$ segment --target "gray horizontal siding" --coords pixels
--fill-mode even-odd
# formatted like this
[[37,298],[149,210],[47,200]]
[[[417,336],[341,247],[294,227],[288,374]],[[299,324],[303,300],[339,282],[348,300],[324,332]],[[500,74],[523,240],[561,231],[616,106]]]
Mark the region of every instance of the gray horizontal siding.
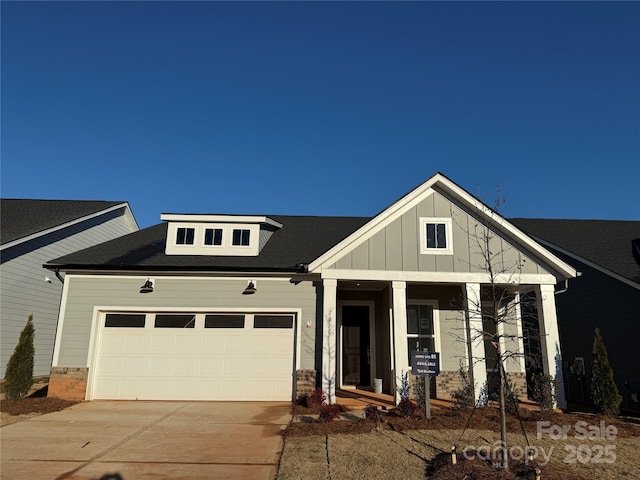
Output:
[[[35,330],[35,353],[34,376],[48,375],[50,371],[62,285],[53,272],[43,269],[41,265],[53,259],[129,233],[134,230],[129,218],[123,216],[124,208],[17,245],[2,251],[2,261],[0,265],[0,370],[4,379],[6,365],[18,342],[20,334],[29,316],[33,313]],[[51,279],[51,283],[44,282],[46,275]]]
[[[435,191],[434,193],[349,252],[336,261],[330,268],[364,270],[443,272],[456,272],[467,273],[484,271],[485,263],[481,245],[484,233],[483,225],[465,210]],[[421,217],[440,217],[452,219],[452,227],[453,255],[433,255],[420,253],[420,221]],[[491,251],[501,253],[494,261],[494,266],[498,266],[505,272],[529,274],[548,273],[544,266],[535,261],[523,251],[496,233],[492,233]],[[515,268],[518,263],[522,266],[520,272]]]
[[97,276],[88,278],[67,275],[68,291],[58,362],[56,366],[73,367],[84,367],[88,365],[89,342],[94,306],[108,307],[104,310],[117,309],[142,308],[149,312],[153,312],[160,308],[189,313],[193,309],[206,309],[212,312],[241,308],[251,312],[258,312],[262,309],[302,309],[302,331],[300,359],[302,368],[314,368],[315,340],[315,328],[305,328],[307,321],[314,325],[316,320],[316,291],[312,282],[291,283],[288,279],[276,280],[256,279],[257,294],[251,295],[241,295],[248,281],[236,279],[178,278],[154,277],[154,292],[140,295],[139,290],[146,278],[140,277],[117,277]]

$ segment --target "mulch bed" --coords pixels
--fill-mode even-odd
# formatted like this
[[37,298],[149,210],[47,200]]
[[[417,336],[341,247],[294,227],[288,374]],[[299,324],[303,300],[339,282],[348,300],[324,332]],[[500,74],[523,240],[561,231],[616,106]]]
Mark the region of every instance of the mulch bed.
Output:
[[[509,466],[509,471],[502,470],[495,467],[493,462],[484,459],[476,458],[467,459],[459,455],[457,464],[452,464],[450,454],[439,454],[427,467],[426,475],[432,480],[536,480],[536,470],[534,466],[512,461]],[[563,467],[552,464],[548,464],[540,469],[542,478],[549,479],[576,480],[589,480],[589,478],[568,471]]]
[[[292,414],[301,421],[292,422],[283,432],[283,436],[301,436],[368,433],[376,428],[388,429],[396,431],[419,430],[447,430],[464,429],[471,415],[471,410],[462,411],[444,407],[433,407],[431,419],[424,418],[424,412],[418,411],[414,416],[404,416],[395,408],[381,415],[380,420],[376,422],[345,412],[346,420],[335,420],[331,422],[322,422],[318,420],[317,410],[294,404]],[[537,421],[548,421],[552,425],[574,424],[579,421],[583,421],[590,425],[598,424],[599,420],[605,420],[607,425],[613,425],[618,429],[617,438],[640,436],[640,424],[633,423],[614,418],[599,417],[584,413],[569,414],[558,412],[543,413],[531,410],[523,410],[519,412],[520,420],[513,414],[507,416],[507,430],[511,433],[521,433],[523,425],[527,434],[536,434]],[[467,428],[479,430],[497,430],[499,426],[499,409],[492,407],[475,409]]]
[[74,401],[62,400],[57,398],[45,397],[27,397],[17,401],[2,400],[0,403],[0,411],[13,416],[35,413],[49,413],[63,410],[80,402]]
[[[381,415],[377,421],[367,420],[347,411],[342,417],[347,419],[325,422],[319,421],[317,411],[300,405],[294,405],[292,412],[299,421],[292,422],[283,432],[284,437],[299,437],[316,435],[353,434],[368,433],[376,429],[387,429],[400,432],[412,430],[460,430],[466,428],[480,430],[499,430],[499,409],[492,407],[476,409],[467,427],[471,410],[463,411],[442,407],[433,407],[431,419],[426,419],[421,411],[412,416],[404,416],[395,408]],[[437,456],[427,465],[426,476],[434,480],[536,480],[535,465],[511,461],[508,472],[495,467],[497,462],[457,454],[458,463],[453,466],[450,454],[446,453]],[[597,425],[602,420],[618,429],[617,438],[640,436],[640,425],[619,419],[600,417],[584,413],[569,414],[558,412],[545,413],[529,410],[519,411],[520,421],[514,414],[508,415],[507,430],[511,433],[521,433],[523,425],[528,435],[535,435],[537,421],[548,421],[552,425],[573,425],[580,420],[590,425]],[[549,479],[578,480],[588,480],[588,478],[565,469],[563,465],[549,464],[541,467],[542,478]]]

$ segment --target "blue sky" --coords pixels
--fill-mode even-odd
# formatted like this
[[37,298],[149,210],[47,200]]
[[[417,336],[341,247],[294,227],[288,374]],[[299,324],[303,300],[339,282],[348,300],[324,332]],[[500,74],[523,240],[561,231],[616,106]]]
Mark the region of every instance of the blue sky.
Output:
[[508,217],[640,219],[640,2],[8,2],[2,1],[1,195],[6,198],[128,200],[141,228],[160,222],[160,213],[220,213],[372,216],[438,171],[491,205],[498,184],[506,200],[500,212]]

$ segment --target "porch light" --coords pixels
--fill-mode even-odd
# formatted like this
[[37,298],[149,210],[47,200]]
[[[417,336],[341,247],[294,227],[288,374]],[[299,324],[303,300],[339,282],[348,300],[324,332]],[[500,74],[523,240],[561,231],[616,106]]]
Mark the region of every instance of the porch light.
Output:
[[257,290],[253,282],[251,281],[250,280],[248,284],[242,293],[244,295],[248,295],[255,294]]
[[147,279],[145,283],[141,286],[140,291],[140,293],[150,293],[154,291],[153,282],[149,279]]

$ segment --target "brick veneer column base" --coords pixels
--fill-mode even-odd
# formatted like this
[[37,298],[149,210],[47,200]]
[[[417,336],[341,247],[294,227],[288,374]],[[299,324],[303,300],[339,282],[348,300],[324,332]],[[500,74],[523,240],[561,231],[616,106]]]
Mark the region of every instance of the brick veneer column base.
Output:
[[84,367],[52,367],[50,375],[48,389],[48,396],[67,400],[84,401],[86,397],[86,393],[88,374],[88,368]]
[[436,378],[436,383],[438,390],[439,394],[439,398],[446,399],[451,399],[453,393],[459,390],[462,386],[460,378],[459,371],[440,371],[440,374]]
[[316,388],[316,370],[310,369],[300,369],[296,371],[296,388],[295,397],[296,399],[305,394],[311,394]]

